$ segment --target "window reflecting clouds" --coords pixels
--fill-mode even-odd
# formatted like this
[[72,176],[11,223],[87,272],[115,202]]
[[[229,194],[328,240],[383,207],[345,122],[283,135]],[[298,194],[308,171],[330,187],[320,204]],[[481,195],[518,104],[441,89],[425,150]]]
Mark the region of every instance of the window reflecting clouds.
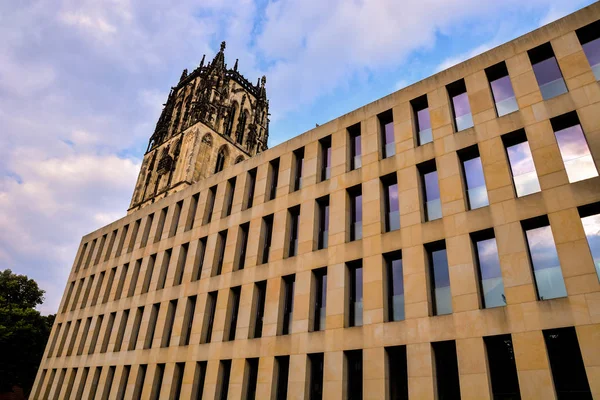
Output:
[[582,223],[591,253],[598,278],[600,279],[600,213],[587,216],[581,218]]
[[588,146],[583,132],[581,126],[578,124],[555,132],[556,137],[569,180],[571,183],[598,176],[598,172],[595,165]]
[[540,299],[544,300],[562,297],[566,297],[567,294],[557,253],[550,226],[546,225],[541,227],[526,230],[526,235],[538,292]]
[[507,151],[513,177],[518,198],[519,197],[538,192],[541,190],[531,152],[528,142],[526,141],[507,147]]

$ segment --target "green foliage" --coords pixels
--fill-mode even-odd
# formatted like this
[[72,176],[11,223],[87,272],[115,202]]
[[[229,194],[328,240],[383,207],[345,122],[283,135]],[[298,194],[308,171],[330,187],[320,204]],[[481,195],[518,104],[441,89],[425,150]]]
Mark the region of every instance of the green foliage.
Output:
[[35,281],[23,275],[18,275],[7,269],[0,273],[0,392],[8,390],[14,385],[22,386],[26,394],[30,391],[54,321],[54,315],[43,316],[35,309],[36,305],[42,304],[44,291],[40,289]]

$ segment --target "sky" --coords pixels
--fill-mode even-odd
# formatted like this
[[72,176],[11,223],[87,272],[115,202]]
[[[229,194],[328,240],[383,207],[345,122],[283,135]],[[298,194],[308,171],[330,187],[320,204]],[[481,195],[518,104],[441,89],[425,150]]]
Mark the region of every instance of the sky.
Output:
[[146,146],[171,86],[176,85],[183,69],[195,69],[204,53],[211,60],[223,39],[227,42],[225,57],[231,67],[238,57],[240,72],[253,83],[264,73],[271,110],[270,143],[271,147],[350,111],[588,5],[590,0],[397,0],[179,0],[173,3],[162,0],[0,0],[0,187],[0,268],[33,277],[46,292],[46,302],[38,308],[43,314],[56,313],[81,237],[125,215]]

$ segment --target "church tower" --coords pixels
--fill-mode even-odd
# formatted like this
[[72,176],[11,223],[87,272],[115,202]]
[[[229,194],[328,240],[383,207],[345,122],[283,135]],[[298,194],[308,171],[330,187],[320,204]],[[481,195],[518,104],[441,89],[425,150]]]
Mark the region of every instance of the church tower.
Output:
[[267,149],[269,116],[264,75],[254,86],[238,72],[238,59],[232,69],[228,69],[224,59],[225,41],[213,60],[205,66],[203,57],[198,67],[190,74],[184,69],[178,84],[172,88],[149,142],[141,167],[128,212],[132,212],[180,190],[225,168],[257,154]]

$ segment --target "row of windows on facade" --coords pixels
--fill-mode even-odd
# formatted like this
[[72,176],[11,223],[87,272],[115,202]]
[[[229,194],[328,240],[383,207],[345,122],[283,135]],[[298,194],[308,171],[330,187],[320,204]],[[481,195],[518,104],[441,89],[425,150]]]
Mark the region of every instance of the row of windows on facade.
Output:
[[[592,399],[590,388],[575,328],[570,327],[542,331],[557,399]],[[488,365],[488,378],[493,398],[520,399],[521,395],[511,334],[483,337]],[[461,390],[456,343],[451,340],[431,343],[436,394],[438,399],[461,399]],[[131,376],[131,365],[125,365],[122,371],[119,382],[114,382],[116,366],[109,366],[103,388],[99,388],[102,367],[95,367],[90,388],[90,398],[108,398],[114,385],[118,385],[116,399],[124,399],[128,385],[132,387],[131,399],[141,399],[148,366],[140,365],[136,376]],[[409,399],[408,357],[406,346],[385,347],[387,395],[389,399]],[[168,398],[180,399],[186,365],[194,370],[190,399],[202,399],[207,366],[207,361],[175,363]],[[344,351],[343,369],[345,390],[348,399],[363,399],[363,350]],[[319,400],[323,398],[325,360],[326,354],[322,353],[307,354],[307,381],[308,399]],[[67,379],[67,368],[58,370],[52,369],[46,383],[47,370],[43,370],[35,399],[45,383],[45,393],[42,398],[48,398],[56,379],[56,399],[62,386],[66,384],[64,398],[70,398],[79,368],[72,369]],[[287,399],[290,367],[290,355],[276,356],[272,379],[275,399]],[[242,398],[252,400],[256,399],[259,369],[259,358],[246,358],[242,386]],[[221,360],[218,364],[217,384],[215,398],[226,400],[229,392],[232,360]],[[149,399],[160,399],[167,364],[156,364]],[[90,373],[90,367],[81,368],[82,374],[75,398],[81,398]]]
[[[567,293],[559,260],[548,219],[544,216],[522,222],[534,278],[535,289],[540,300],[566,297]],[[493,228],[471,234],[472,243],[479,286],[479,296],[482,308],[492,308],[506,305],[502,273]],[[443,315],[452,313],[451,286],[445,240],[424,245],[428,260],[428,280],[431,309],[431,315]],[[402,251],[397,251],[382,255],[386,268],[383,293],[386,298],[386,321],[400,321],[405,319],[404,275],[403,270]],[[363,304],[363,268],[361,259],[347,263],[346,285],[349,289],[346,301],[346,327],[362,326]],[[311,332],[326,329],[327,267],[314,270],[311,285]],[[579,209],[599,278],[600,272],[600,204],[593,204]],[[280,305],[278,333],[282,335],[292,333],[294,302],[295,274],[282,277],[282,299]],[[65,355],[72,355],[82,322],[79,318],[71,329],[71,322],[59,323],[47,356],[61,357],[70,333],[70,341]],[[249,339],[262,337],[267,281],[254,283],[253,296],[252,327],[249,332]],[[241,285],[230,289],[224,340],[235,340],[241,292]],[[200,343],[211,342],[218,292],[208,292]],[[188,345],[196,309],[196,296],[190,296],[185,304],[183,329],[175,345]],[[170,346],[173,323],[177,309],[178,299],[168,302],[167,317],[160,347]],[[150,307],[149,326],[142,348],[150,348],[153,343],[155,325],[160,311],[161,303],[156,303]],[[138,307],[134,319],[128,350],[135,350],[145,307]],[[130,311],[126,309],[121,316],[113,351],[120,352]],[[105,334],[99,352],[107,352],[117,314],[113,312],[109,316],[104,330]],[[104,316],[97,317],[88,354],[95,353]],[[92,323],[92,316],[85,321],[77,354],[83,353],[87,335]],[[102,301],[107,301],[111,288],[110,280],[117,273],[114,267]],[[151,263],[141,292],[147,291],[153,264]],[[137,282],[135,272],[127,295],[132,296]],[[122,289],[127,269],[124,267],[116,298]],[[164,287],[164,278],[160,278],[157,289]],[[140,259],[136,264],[136,270],[139,275]],[[61,337],[56,353],[54,352],[59,336]],[[86,294],[90,291],[91,284],[87,285]],[[81,307],[85,306],[85,297]],[[99,281],[97,293],[101,285]]]

